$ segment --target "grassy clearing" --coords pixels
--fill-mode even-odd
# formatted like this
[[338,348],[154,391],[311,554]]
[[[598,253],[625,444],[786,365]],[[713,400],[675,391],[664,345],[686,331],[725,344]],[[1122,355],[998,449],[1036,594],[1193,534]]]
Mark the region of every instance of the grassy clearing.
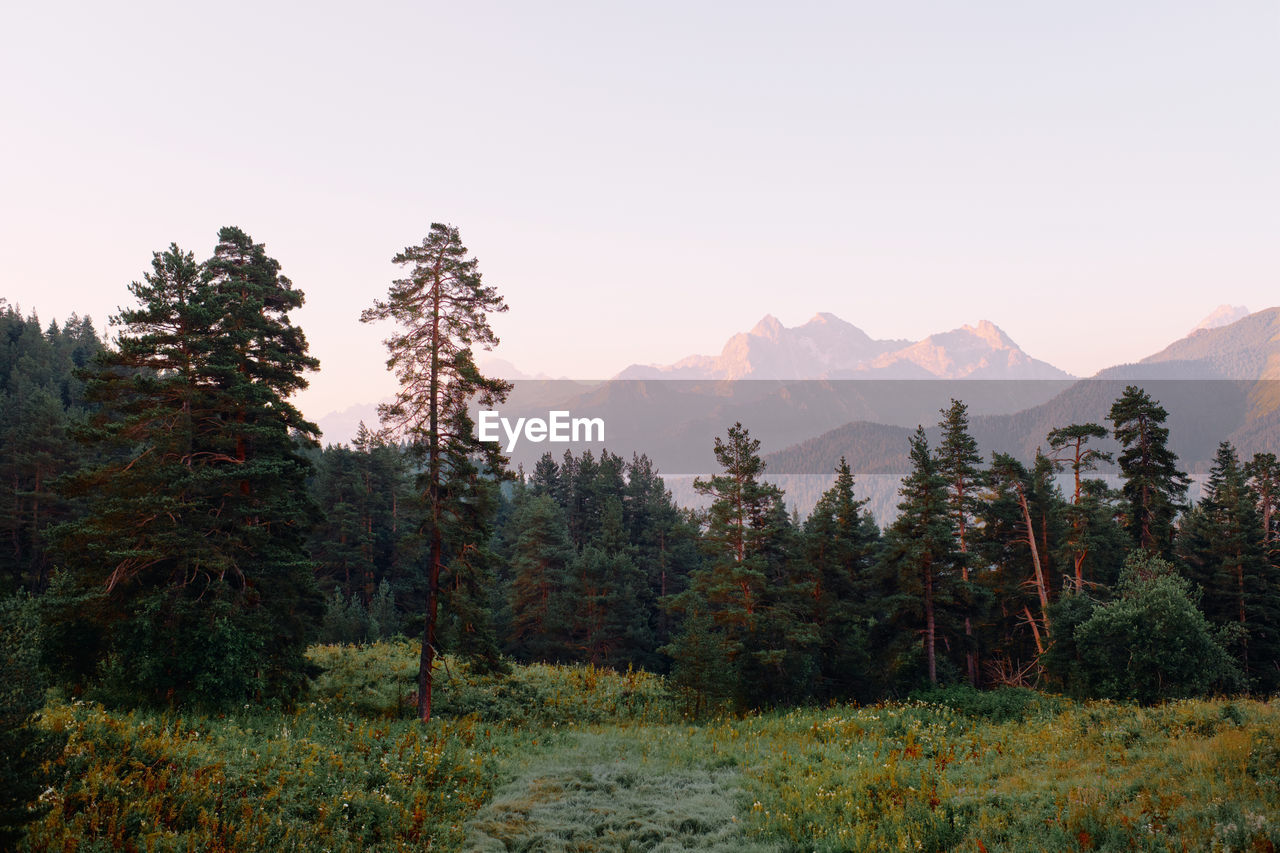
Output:
[[682,716],[685,704],[653,676],[570,667],[524,666],[505,679],[476,675],[454,664],[440,680],[440,717],[425,727],[406,717],[417,651],[406,642],[358,648],[316,647],[312,658],[328,668],[309,700],[292,714],[247,710],[226,716],[112,711],[87,703],[51,702],[42,724],[69,733],[68,746],[56,766],[63,780],[43,798],[51,810],[32,829],[26,845],[33,850],[480,850],[484,851],[729,850],[830,851],[857,850],[1197,850],[1268,851],[1280,844],[1280,705],[1250,701],[1183,702],[1150,708],[1108,703],[1079,703],[1025,691],[938,693],[928,701],[797,710],[695,722]]
[[501,791],[473,822],[467,849],[492,853],[511,850],[535,850],[557,853],[596,851],[685,850],[722,851],[773,850],[773,846],[752,843],[741,834],[742,824],[738,817],[744,797],[735,769],[690,766],[689,762],[654,756],[645,746],[655,732],[642,729],[597,729],[573,733],[562,747],[532,763]]

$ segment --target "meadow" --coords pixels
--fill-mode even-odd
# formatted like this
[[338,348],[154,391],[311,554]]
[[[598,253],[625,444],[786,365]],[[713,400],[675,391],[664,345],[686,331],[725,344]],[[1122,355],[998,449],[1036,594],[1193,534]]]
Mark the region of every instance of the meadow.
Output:
[[572,666],[522,665],[507,675],[480,675],[452,660],[439,676],[438,716],[425,726],[412,719],[409,704],[418,650],[405,641],[360,646],[315,646],[308,656],[325,671],[296,709],[268,711],[254,706],[223,715],[110,709],[53,695],[40,724],[66,734],[67,746],[52,768],[61,780],[41,797],[48,812],[30,828],[24,849],[69,851],[394,850],[544,851],[1169,850],[1273,851],[1280,842],[1280,704],[1247,700],[1186,701],[1150,707],[1105,702],[1079,702],[1023,689],[981,693],[956,687],[902,702],[692,717],[692,703],[655,675]]

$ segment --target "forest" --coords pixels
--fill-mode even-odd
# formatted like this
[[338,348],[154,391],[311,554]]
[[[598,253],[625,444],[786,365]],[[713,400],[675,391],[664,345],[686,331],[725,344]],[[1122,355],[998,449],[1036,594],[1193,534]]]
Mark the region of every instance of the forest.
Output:
[[[849,849],[1028,849],[1210,849],[1276,849],[1280,802],[1280,464],[1272,453],[1243,456],[1223,441],[1198,501],[1169,444],[1168,412],[1139,385],[1131,385],[1092,421],[1054,427],[1031,459],[978,452],[963,399],[938,412],[936,442],[917,429],[893,520],[877,525],[847,463],[803,519],[770,481],[750,424],[726,424],[714,447],[718,470],[695,481],[704,509],[679,507],[648,456],[572,450],[513,471],[496,444],[479,441],[473,411],[505,400],[511,383],[481,375],[474,355],[498,344],[486,318],[507,308],[451,226],[434,224],[423,241],[394,256],[404,275],[358,319],[393,326],[386,348],[400,391],[350,443],[321,445],[317,428],[289,401],[319,366],[290,316],[305,300],[264,247],[237,228],[222,228],[208,260],[173,245],[156,253],[106,336],[86,317],[48,323],[0,300],[0,621],[4,631],[0,842],[38,849],[390,849],[429,842],[447,849]],[[655,824],[588,825],[594,797],[625,788]],[[1047,750],[1067,768],[1057,788],[1029,778]],[[1201,756],[1165,802],[1151,797],[1190,753]],[[991,761],[1025,788],[984,799],[973,792],[997,788]],[[545,795],[545,781],[579,778],[574,794]],[[515,808],[521,790],[538,805]]]

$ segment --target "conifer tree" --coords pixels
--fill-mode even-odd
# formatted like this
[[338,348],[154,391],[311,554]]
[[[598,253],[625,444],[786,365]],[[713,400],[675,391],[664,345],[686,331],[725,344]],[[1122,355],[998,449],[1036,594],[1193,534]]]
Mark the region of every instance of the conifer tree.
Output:
[[549,495],[528,496],[516,511],[510,523],[516,532],[513,548],[509,558],[511,575],[510,598],[511,625],[508,646],[515,655],[525,660],[563,660],[571,658],[570,568],[575,556],[562,511]]
[[1248,483],[1256,498],[1260,519],[1263,543],[1271,562],[1275,564],[1280,556],[1280,513],[1276,510],[1280,507],[1280,465],[1274,453],[1256,453],[1245,466]]
[[[982,480],[978,466],[981,460],[976,441],[969,432],[967,406],[958,400],[952,398],[950,408],[942,410],[943,419],[939,425],[942,432],[941,440],[936,452],[938,471],[946,481],[948,508],[955,528],[962,580],[968,586],[971,561],[966,534],[976,516],[980,503],[977,492]],[[971,685],[977,685],[977,656],[973,637],[972,614],[966,611],[964,619],[966,673]]]
[[[479,455],[458,442],[447,447],[446,469],[449,473],[439,499],[448,510],[441,518],[446,561],[440,576],[440,602],[445,614],[448,646],[478,672],[505,672],[506,665],[501,661],[490,598],[495,582],[494,524],[497,514],[502,460],[493,447]],[[474,428],[464,403],[451,407],[453,421],[449,427],[454,434],[469,434]]]
[[804,545],[813,576],[814,617],[820,632],[818,647],[819,694],[828,698],[868,698],[867,670],[869,665],[867,624],[873,613],[868,600],[873,588],[872,576],[881,534],[866,506],[867,501],[854,498],[854,478],[844,457],[836,468],[836,482],[819,499],[804,525]]
[[1177,468],[1177,457],[1168,447],[1169,431],[1164,425],[1168,413],[1141,388],[1129,385],[1112,406],[1109,417],[1113,424],[1114,436],[1123,448],[1117,460],[1124,480],[1123,493],[1127,506],[1126,528],[1134,542],[1143,549],[1167,557],[1171,556],[1174,534],[1174,520],[1181,509],[1188,487],[1188,478]]
[[[1051,599],[1050,571],[1046,561],[1049,552],[1045,531],[1048,511],[1041,508],[1045,502],[1042,495],[1049,485],[1043,476],[1038,479],[1019,462],[1008,454],[994,453],[991,468],[991,479],[997,495],[1007,496],[1015,507],[1016,519],[1011,525],[1001,525],[1004,543],[1026,546],[1030,571],[1023,572],[1024,579],[1018,586],[1033,589],[1038,606],[1034,615],[1030,606],[1024,603],[1022,610],[1027,623],[1032,630],[1037,654],[1043,654],[1050,641],[1048,612]],[[1037,493],[1043,498],[1038,502]]]
[[910,441],[911,470],[900,488],[899,514],[886,532],[880,568],[892,585],[892,596],[886,601],[890,622],[899,643],[920,633],[927,677],[931,684],[938,683],[937,650],[939,635],[939,610],[954,605],[959,578],[955,528],[948,510],[946,484],[930,451],[924,428],[920,426]]
[[307,354],[305,336],[287,317],[304,299],[279,272],[280,265],[238,228],[223,228],[213,257],[202,265],[175,246],[153,257],[153,271],[130,288],[140,305],[120,314],[119,350],[103,354],[85,391],[100,407],[83,437],[106,458],[68,483],[68,489],[87,503],[86,518],[59,529],[60,553],[73,576],[62,588],[68,608],[60,631],[87,624],[106,639],[106,647],[81,649],[89,658],[106,657],[107,680],[133,699],[219,703],[260,694],[290,696],[300,687],[308,667],[302,655],[318,617],[320,602],[303,542],[312,509],[304,491],[310,463],[296,449],[318,431],[287,401],[318,363]]
[[1091,522],[1097,515],[1098,497],[1105,493],[1097,487],[1101,480],[1090,481],[1082,475],[1095,468],[1101,463],[1110,463],[1113,455],[1087,446],[1089,439],[1104,439],[1107,435],[1106,429],[1097,423],[1082,423],[1054,429],[1048,434],[1048,442],[1054,453],[1053,459],[1057,466],[1069,465],[1073,478],[1072,498],[1066,514],[1070,529],[1067,548],[1071,555],[1076,591],[1083,590],[1085,581],[1084,564],[1091,548]]
[[1178,548],[1190,579],[1202,588],[1201,609],[1212,624],[1220,626],[1238,623],[1240,630],[1231,649],[1244,673],[1260,691],[1271,691],[1280,681],[1277,663],[1280,658],[1280,575],[1266,558],[1255,495],[1248,489],[1245,472],[1232,445],[1225,441],[1219,446],[1203,498],[1182,522]]
[[[405,439],[420,461],[419,491],[424,505],[423,535],[426,549],[424,627],[418,679],[418,714],[423,721],[430,719],[441,577],[448,547],[457,553],[476,540],[445,543],[447,480],[459,473],[450,469],[449,460],[491,450],[471,432],[458,430],[456,413],[474,400],[487,407],[504,400],[511,384],[482,376],[474,364],[473,346],[490,349],[499,342],[488,323],[488,314],[507,310],[495,288],[483,284],[476,259],[470,257],[455,227],[434,223],[422,242],[395,255],[393,262],[409,269],[406,277],[393,281],[386,300],[378,300],[361,314],[361,322],[393,320],[399,327],[385,342],[390,355],[387,364],[401,382],[393,402],[378,407],[384,430]],[[497,476],[503,467],[495,462],[488,469]]]
[[760,479],[765,467],[759,455],[759,440],[752,439],[740,422],[729,428],[726,439],[715,438],[714,452],[723,473],[695,480],[695,489],[713,499],[707,512],[701,544],[707,560],[691,577],[689,588],[669,601],[673,609],[686,617],[685,636],[675,638],[666,651],[675,657],[674,672],[678,681],[689,683],[693,677],[680,653],[690,649],[688,631],[713,631],[718,637],[711,648],[722,657],[718,663],[742,704],[760,696],[759,674],[781,675],[787,659],[788,646],[795,638],[787,636],[789,625],[782,608],[774,608],[779,584],[788,582],[774,550],[785,533],[787,516],[780,489]]

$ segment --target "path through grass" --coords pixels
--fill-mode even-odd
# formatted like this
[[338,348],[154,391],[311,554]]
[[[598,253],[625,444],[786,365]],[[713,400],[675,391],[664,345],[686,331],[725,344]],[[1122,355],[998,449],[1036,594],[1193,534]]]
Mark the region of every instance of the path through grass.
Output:
[[776,848],[752,843],[741,835],[740,813],[745,795],[734,767],[692,764],[665,750],[652,748],[663,739],[664,728],[600,727],[566,734],[560,744],[529,760],[513,781],[502,787],[472,823],[468,849],[490,853],[505,851],[537,851],[544,853],[585,853],[589,851],[762,851]]

